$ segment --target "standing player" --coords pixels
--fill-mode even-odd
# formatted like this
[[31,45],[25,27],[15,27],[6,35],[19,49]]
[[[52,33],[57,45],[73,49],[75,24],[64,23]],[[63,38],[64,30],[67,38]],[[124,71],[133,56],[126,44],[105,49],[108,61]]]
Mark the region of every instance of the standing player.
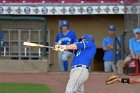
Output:
[[71,64],[71,70],[68,83],[67,84],[66,90],[65,93],[84,93],[84,84],[86,80],[87,80],[89,76],[89,72],[88,71],[90,64],[91,66],[91,62],[92,62],[96,52],[96,47],[94,43],[94,37],[92,35],[86,34],[82,36],[82,40],[81,42],[77,42],[73,44],[67,45],[57,45],[55,46],[55,50],[59,51],[70,50],[75,50],[75,55]]
[[[103,39],[102,45],[104,52],[104,59],[103,57],[104,63],[104,71],[107,72],[112,72],[113,69],[113,72],[116,72],[116,66],[114,62],[114,60],[113,53],[114,55],[113,50],[113,40],[114,42],[113,38],[115,35],[116,27],[114,25],[110,25],[108,28],[109,32],[109,36]],[[118,60],[120,56],[119,52],[118,51],[117,56]]]
[[[56,45],[57,44],[67,45],[72,44],[76,42],[77,42],[77,38],[75,32],[69,29],[69,25],[68,21],[64,20],[61,20],[60,25],[60,31],[57,33],[55,43],[56,41]],[[68,71],[68,58],[70,57],[71,53],[72,52],[68,52],[60,51],[58,53],[58,57],[59,63],[58,61],[59,65],[59,69],[62,71]]]

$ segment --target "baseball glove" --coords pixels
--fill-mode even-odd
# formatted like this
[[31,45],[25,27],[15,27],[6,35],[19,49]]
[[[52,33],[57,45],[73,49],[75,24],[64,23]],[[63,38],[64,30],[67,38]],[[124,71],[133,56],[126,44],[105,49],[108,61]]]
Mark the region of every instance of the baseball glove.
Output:
[[117,76],[116,75],[113,75],[109,76],[106,80],[106,84],[109,85],[114,84],[118,82],[120,82],[121,79]]

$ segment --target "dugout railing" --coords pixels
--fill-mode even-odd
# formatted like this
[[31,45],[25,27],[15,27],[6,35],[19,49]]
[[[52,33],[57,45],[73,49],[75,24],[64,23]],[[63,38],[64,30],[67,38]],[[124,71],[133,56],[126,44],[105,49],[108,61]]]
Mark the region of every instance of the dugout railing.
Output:
[[4,39],[3,40],[4,44],[1,48],[1,59],[24,60],[43,60],[45,57],[50,63],[50,51],[49,49],[39,48],[32,48],[23,46],[23,42],[25,41],[37,43],[45,45],[49,45],[50,41],[50,35],[48,30],[47,32],[47,29],[46,18],[42,17],[24,16],[0,16],[0,33],[1,31],[4,35]]

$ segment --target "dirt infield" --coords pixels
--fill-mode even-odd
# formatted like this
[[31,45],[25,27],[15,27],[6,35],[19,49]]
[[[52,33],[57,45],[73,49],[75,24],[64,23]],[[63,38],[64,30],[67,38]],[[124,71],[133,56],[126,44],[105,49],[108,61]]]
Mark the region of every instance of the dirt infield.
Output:
[[[16,73],[0,73],[0,82],[16,82],[37,83],[41,83],[49,85],[52,90],[54,90],[54,93],[64,93],[66,84],[67,82],[69,73],[52,72],[49,72],[45,74],[39,73],[30,73],[26,74]],[[119,83],[112,85],[106,85],[105,82],[105,78],[112,73],[90,73],[90,76],[88,80],[85,85],[85,93],[139,93],[140,91],[140,84],[123,84]],[[140,78],[140,76],[134,76],[132,77]]]

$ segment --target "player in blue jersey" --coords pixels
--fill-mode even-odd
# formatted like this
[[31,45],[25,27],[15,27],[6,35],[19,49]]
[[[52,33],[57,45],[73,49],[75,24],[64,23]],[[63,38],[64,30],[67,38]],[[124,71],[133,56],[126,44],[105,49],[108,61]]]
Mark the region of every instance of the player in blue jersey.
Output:
[[0,48],[4,48],[4,33],[2,32],[0,32]]
[[[55,41],[57,45],[58,44],[67,45],[72,44],[76,42],[77,42],[77,38],[75,32],[69,29],[69,25],[68,21],[64,20],[61,20],[60,23],[60,31],[57,33]],[[59,65],[59,69],[62,71],[68,71],[68,59],[71,55],[72,53],[68,51],[67,52],[61,51],[58,52],[58,57],[59,63],[58,61]]]
[[71,66],[71,70],[68,83],[67,84],[66,90],[65,93],[84,93],[84,84],[87,79],[88,79],[89,75],[89,68],[93,60],[96,53],[96,47],[94,43],[94,38],[93,36],[89,34],[86,34],[82,36],[82,41],[74,43],[75,44],[65,45],[57,45],[55,46],[55,50],[60,51],[70,50],[74,50],[75,55],[72,61]]
[[[116,72],[116,66],[114,62],[114,58],[113,54],[114,56],[113,49],[113,40],[114,42],[113,38],[115,35],[116,27],[114,25],[110,25],[108,28],[109,32],[109,36],[103,39],[102,45],[104,52],[104,58],[103,56],[104,64],[104,71],[107,72],[113,72],[111,71]],[[117,60],[121,59],[120,58],[120,54],[121,53],[117,52]],[[119,40],[120,42],[120,39]]]
[[133,34],[134,32],[134,37],[130,38],[129,41],[129,45],[130,55],[128,55],[124,61],[125,64],[129,63],[132,59],[139,59],[140,61],[140,28],[138,28],[134,29],[134,30]]

